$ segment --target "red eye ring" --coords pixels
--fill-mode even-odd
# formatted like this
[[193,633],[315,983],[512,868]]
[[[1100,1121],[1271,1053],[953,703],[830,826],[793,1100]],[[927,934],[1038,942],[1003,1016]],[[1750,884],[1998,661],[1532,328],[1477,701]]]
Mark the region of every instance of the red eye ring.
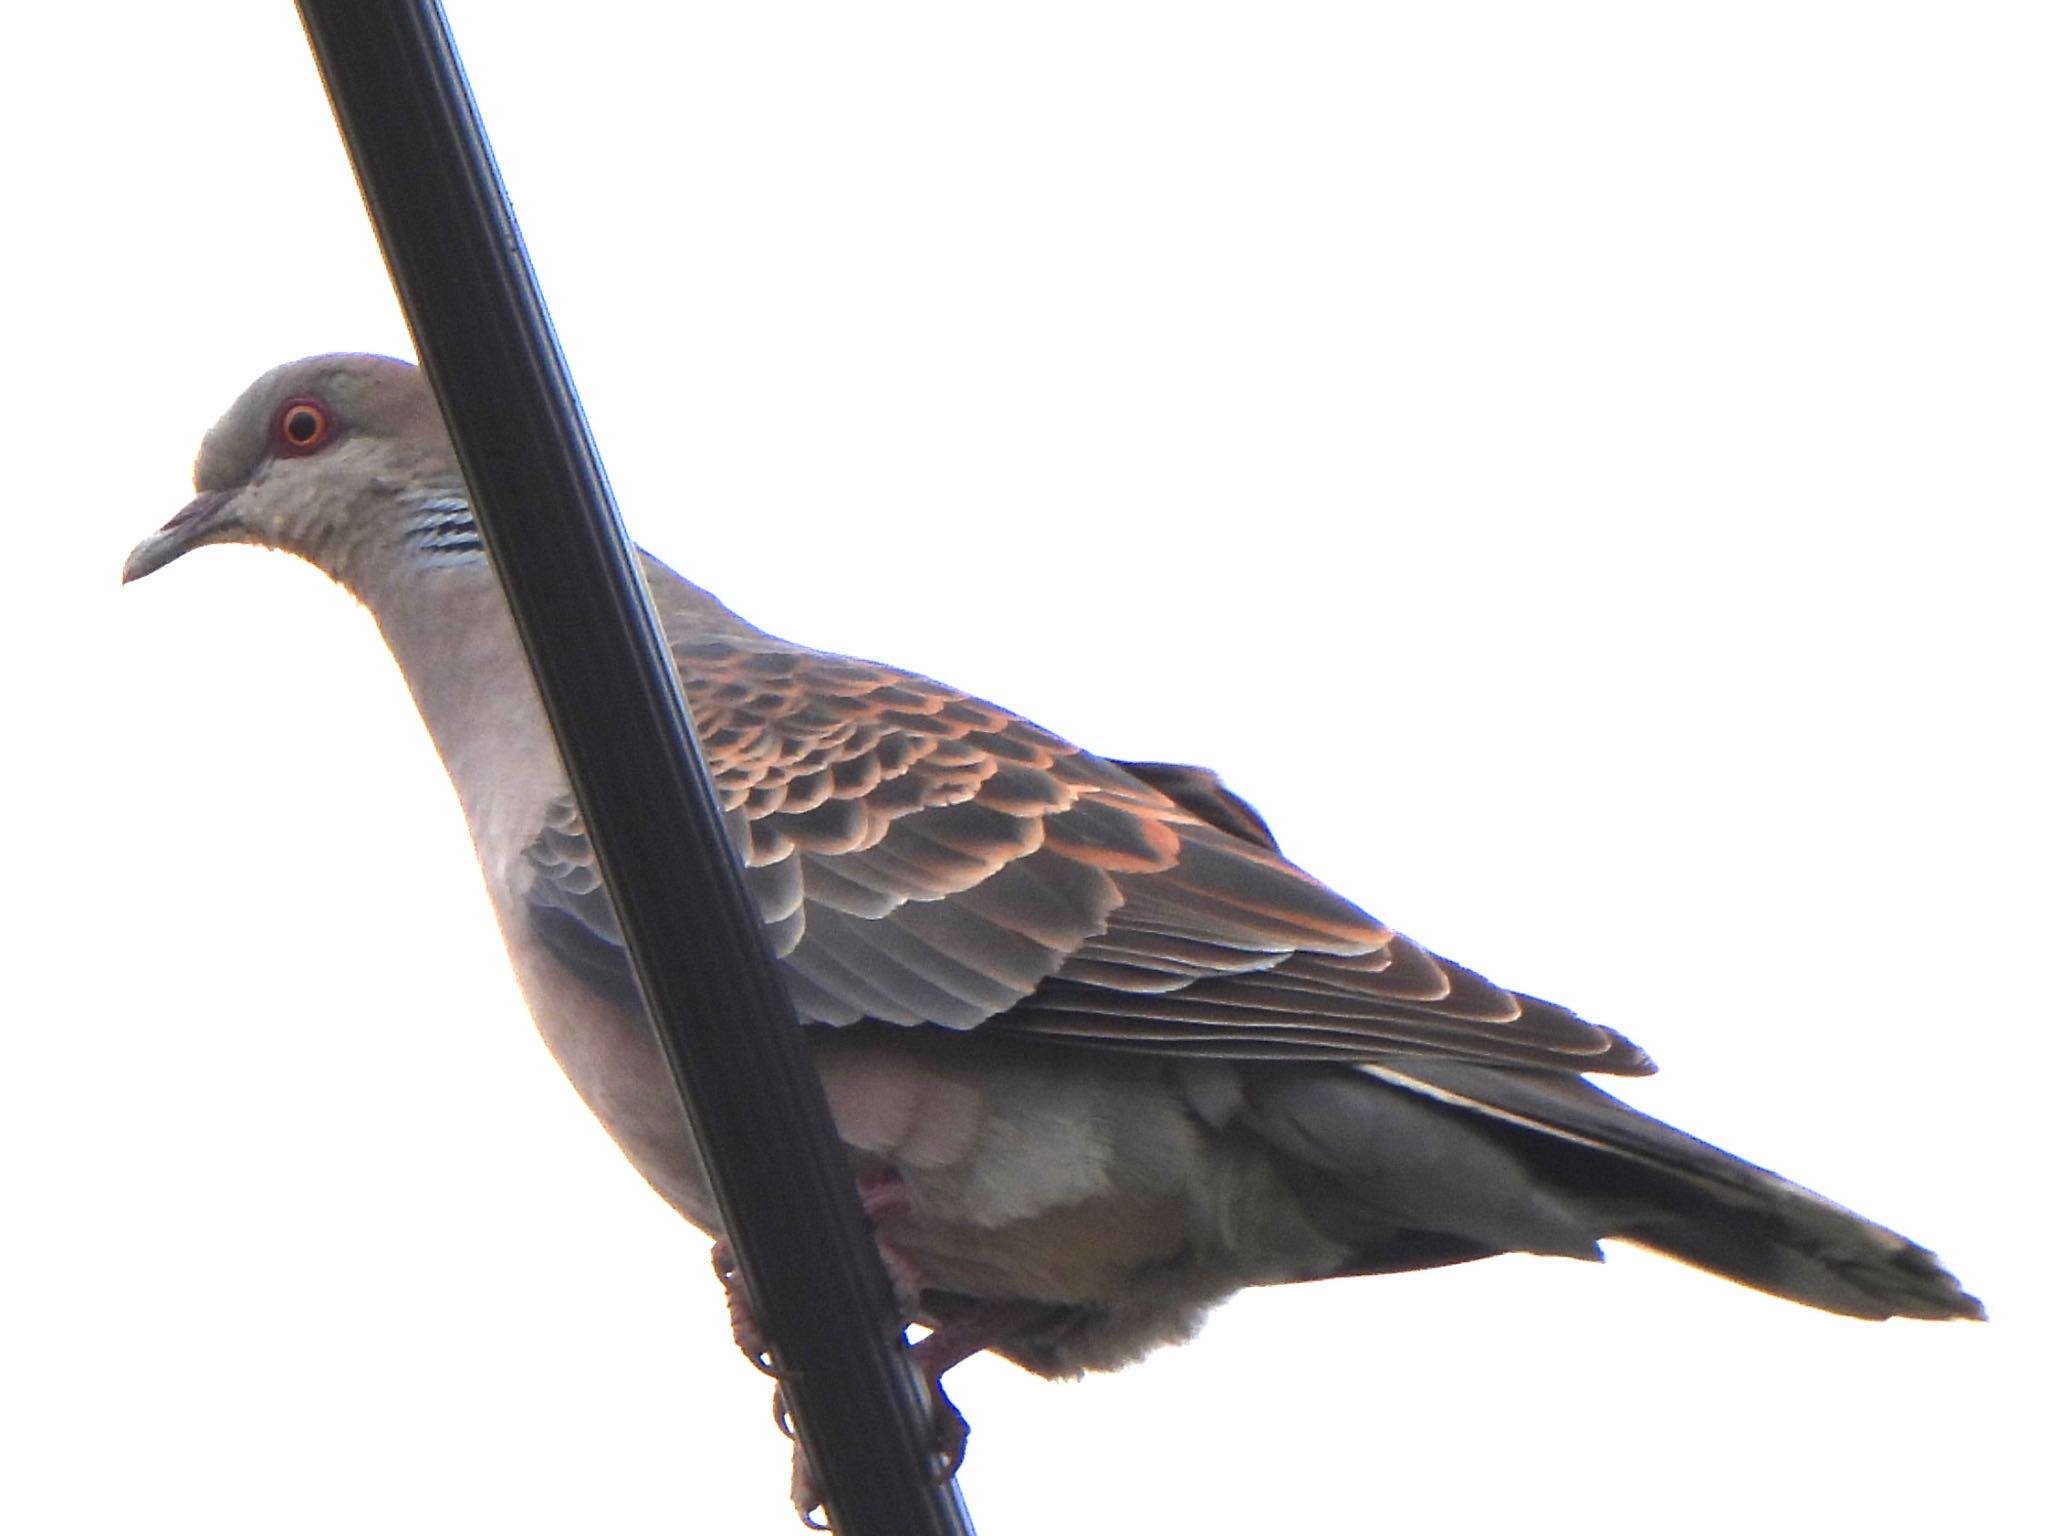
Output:
[[333,418],[323,402],[309,398],[294,398],[284,403],[278,410],[274,423],[274,436],[279,452],[301,456],[317,451],[330,441],[335,431]]

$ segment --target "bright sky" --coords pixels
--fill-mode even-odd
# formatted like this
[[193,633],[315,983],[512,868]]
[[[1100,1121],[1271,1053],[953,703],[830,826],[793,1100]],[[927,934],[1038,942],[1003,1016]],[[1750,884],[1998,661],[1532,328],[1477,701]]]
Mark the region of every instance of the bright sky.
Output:
[[[1990,1327],[1843,1322],[1620,1250],[1605,1269],[1528,1259],[1243,1297],[1190,1346],[1074,1386],[975,1361],[951,1379],[975,1435],[963,1485],[984,1534],[1250,1531],[2022,1531],[2038,1516],[2041,1419],[2042,660],[2048,23],[2035,5],[1031,5],[544,6],[461,3],[453,17],[622,503],[640,540],[769,628],[962,683],[1108,754],[1212,763],[1264,810],[1296,860],[1444,953],[1635,1035],[1666,1067],[1631,1099],[1935,1246],[1994,1312]],[[308,568],[255,551],[207,551],[129,591],[114,584],[125,549],[181,506],[198,437],[253,375],[293,355],[408,344],[289,5],[39,7],[3,61],[14,527],[0,604],[13,713],[8,1069],[0,1080],[7,1242],[0,1527],[25,1532],[794,1531],[766,1384],[733,1353],[701,1240],[642,1188],[554,1072],[512,989],[452,796],[368,619]]]

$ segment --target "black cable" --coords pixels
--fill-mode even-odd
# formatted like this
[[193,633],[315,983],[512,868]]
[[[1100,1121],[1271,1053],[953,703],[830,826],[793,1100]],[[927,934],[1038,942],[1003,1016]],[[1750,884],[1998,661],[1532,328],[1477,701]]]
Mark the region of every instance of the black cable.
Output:
[[927,1393],[902,1349],[900,1320],[800,1030],[736,863],[689,718],[440,8],[430,0],[299,0],[299,8],[416,345],[446,417],[490,551],[515,615],[659,1036],[685,1101],[758,1317],[773,1342],[793,1420],[843,1536],[963,1536],[971,1527],[952,1483],[934,1479]]

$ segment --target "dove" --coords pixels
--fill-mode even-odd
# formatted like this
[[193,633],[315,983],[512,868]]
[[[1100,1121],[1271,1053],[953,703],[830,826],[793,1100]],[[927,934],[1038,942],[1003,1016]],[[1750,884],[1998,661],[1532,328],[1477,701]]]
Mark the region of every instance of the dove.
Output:
[[[934,1330],[916,1346],[929,1378],[983,1348],[1048,1377],[1115,1369],[1192,1334],[1208,1309],[1245,1287],[1434,1268],[1512,1252],[1597,1260],[1604,1240],[1635,1243],[1755,1289],[1853,1318],[1981,1318],[1983,1309],[1923,1246],[1636,1110],[1586,1079],[1655,1070],[1634,1042],[1561,1006],[1505,989],[1405,938],[1287,860],[1260,816],[1207,768],[1104,759],[998,706],[915,673],[778,639],[643,552],[642,567],[717,788],[730,838],[795,1005],[878,1242],[911,1318]],[[685,1117],[647,1021],[604,887],[426,377],[395,359],[346,354],[294,361],[257,379],[202,441],[191,502],[132,551],[123,580],[141,579],[205,544],[248,543],[300,556],[346,588],[375,618],[452,779],[523,996],[550,1051],[632,1165],[684,1218],[717,1238],[720,1225]]]

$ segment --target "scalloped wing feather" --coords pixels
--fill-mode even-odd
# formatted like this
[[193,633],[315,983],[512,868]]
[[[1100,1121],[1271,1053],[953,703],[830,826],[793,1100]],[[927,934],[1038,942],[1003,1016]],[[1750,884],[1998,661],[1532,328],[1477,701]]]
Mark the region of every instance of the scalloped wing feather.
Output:
[[[1633,1044],[1556,1006],[1506,991],[1404,939],[1284,859],[1259,816],[1208,770],[1171,764],[1122,765],[1088,754],[1016,715],[910,673],[733,631],[681,640],[675,655],[738,852],[806,1022],[994,1027],[1105,1048],[1258,1058],[1310,1057],[1364,1062],[1417,1054],[1478,1063],[1631,1073],[1652,1070]],[[530,908],[543,938],[594,980],[633,985],[574,804],[562,801],[528,851]]]

